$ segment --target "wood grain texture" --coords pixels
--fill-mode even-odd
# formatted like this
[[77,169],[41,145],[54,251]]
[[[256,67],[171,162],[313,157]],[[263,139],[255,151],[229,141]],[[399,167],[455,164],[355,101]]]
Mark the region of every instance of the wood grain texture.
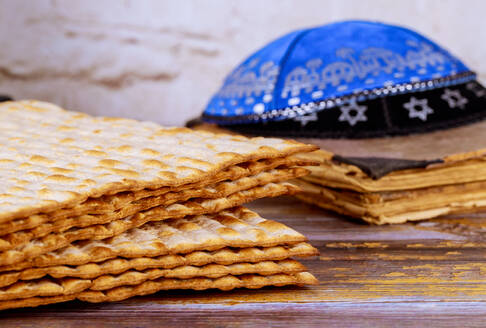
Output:
[[385,327],[394,326],[417,327],[425,326],[464,327],[478,327],[484,325],[483,319],[486,313],[486,214],[440,218],[424,222],[390,226],[369,226],[301,203],[291,198],[279,198],[254,202],[249,206],[264,217],[278,220],[307,235],[313,245],[319,248],[321,256],[302,261],[321,282],[319,286],[304,288],[290,287],[255,290],[237,290],[229,292],[211,291],[202,292],[180,291],[165,292],[111,304],[89,304],[78,302],[0,312],[0,327],[29,327],[33,325],[53,327],[145,327],[159,326],[224,327],[268,326]]

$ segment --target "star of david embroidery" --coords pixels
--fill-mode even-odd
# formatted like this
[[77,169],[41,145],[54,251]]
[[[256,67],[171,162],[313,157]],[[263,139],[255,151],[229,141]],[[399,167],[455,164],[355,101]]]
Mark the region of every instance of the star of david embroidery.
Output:
[[298,116],[292,119],[295,121],[299,121],[300,122],[302,127],[307,125],[308,122],[317,121],[318,119],[317,115],[316,113],[312,113],[307,115],[302,116]]
[[440,98],[447,102],[450,108],[454,108],[459,107],[460,109],[464,109],[464,107],[468,102],[467,98],[463,97],[460,93],[459,90],[451,90],[447,88],[446,88]]
[[426,121],[428,115],[434,113],[433,109],[428,106],[428,100],[426,99],[420,99],[420,100],[414,97],[411,97],[409,102],[404,104],[403,103],[403,107],[409,111],[409,118],[418,118],[422,120],[422,121]]
[[356,101],[354,101],[347,105],[345,105],[340,107],[341,113],[340,118],[339,116],[339,121],[344,121],[348,122],[351,126],[354,126],[357,122],[362,121],[364,122],[368,120],[365,114],[367,108],[368,107],[363,105],[361,106],[356,103]]
[[478,98],[486,96],[486,90],[480,87],[478,83],[473,82],[466,84],[466,88],[474,93],[477,98],[478,96]]

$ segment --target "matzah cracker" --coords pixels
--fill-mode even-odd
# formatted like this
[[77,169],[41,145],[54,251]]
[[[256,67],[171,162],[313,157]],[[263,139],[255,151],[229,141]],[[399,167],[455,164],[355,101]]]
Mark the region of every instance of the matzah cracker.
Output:
[[227,276],[215,279],[206,278],[178,279],[168,279],[162,278],[155,281],[148,281],[136,286],[129,286],[119,287],[106,291],[86,291],[76,294],[63,296],[45,297],[36,297],[12,300],[10,301],[0,301],[0,310],[23,307],[30,307],[61,302],[76,299],[93,303],[123,300],[135,296],[151,294],[161,290],[184,289],[194,289],[198,290],[213,289],[230,290],[236,288],[262,288],[266,286],[305,285],[314,285],[318,284],[317,279],[311,274],[307,272],[302,272],[295,274],[279,274],[268,276],[251,275],[237,276]]
[[21,271],[10,271],[0,273],[0,287],[8,286],[20,280],[28,280],[39,279],[47,275],[56,278],[73,277],[85,279],[92,279],[103,275],[112,274],[119,274],[132,269],[139,271],[154,268],[170,269],[183,266],[202,266],[212,263],[220,265],[228,265],[238,263],[255,263],[265,261],[279,261],[294,257],[307,257],[317,255],[319,251],[307,243],[302,242],[294,245],[277,246],[260,248],[256,247],[239,249],[235,248],[225,248],[214,251],[197,251],[186,254],[165,255],[151,258],[147,257],[132,258],[128,259],[119,257],[99,263],[88,262],[88,263],[76,266],[61,265],[44,267],[27,268]]
[[92,280],[71,278],[59,279],[54,279],[46,278],[46,279],[27,281],[29,282],[22,281],[6,287],[0,288],[0,301],[11,300],[21,298],[55,296],[68,295],[78,293],[89,288],[92,284]]
[[75,243],[62,249],[35,257],[28,261],[14,265],[0,267],[0,271],[20,270],[31,267],[39,267],[61,265],[79,265],[92,262],[97,262],[116,257],[134,258],[143,257],[152,257],[170,254],[188,253],[201,250],[213,251],[226,247],[270,247],[283,244],[293,244],[302,242],[306,240],[305,236],[279,222],[263,219],[258,214],[243,207],[236,207],[214,214],[208,214],[148,223],[136,229],[132,229],[108,239],[100,240],[89,240]]
[[[180,204],[174,204],[167,207],[158,207],[142,212],[121,220],[116,220],[106,224],[95,225],[82,228],[73,228],[62,233],[52,233],[39,239],[35,239],[25,245],[0,253],[0,265],[11,265],[43,254],[50,251],[62,248],[77,240],[90,239],[103,239],[117,235],[132,228],[140,226],[149,221],[162,220],[170,218],[183,217],[187,215],[194,215],[219,212],[224,209],[243,204],[259,198],[268,197],[273,197],[286,194],[292,194],[301,190],[297,187],[288,183],[283,183],[275,184],[271,183],[264,186],[253,188],[235,193],[225,198],[221,198],[206,200],[198,200],[190,201]],[[247,247],[254,245],[242,246]]]
[[0,223],[17,218],[79,204],[89,197],[97,197],[122,191],[175,186],[206,180],[223,170],[238,163],[265,158],[276,158],[316,149],[316,147],[286,140],[266,138],[250,138],[198,131],[182,128],[164,128],[154,123],[115,118],[92,117],[85,114],[66,111],[52,104],[34,101],[0,103],[0,176],[2,180],[0,187]]
[[0,301],[0,310],[29,307],[35,307],[43,305],[58,303],[65,302],[76,299],[77,294],[73,295],[56,296],[50,297],[35,297],[5,301]]
[[121,192],[114,195],[107,195],[97,198],[90,198],[86,201],[80,204],[70,208],[59,209],[53,212],[32,215],[28,217],[13,220],[0,224],[0,234],[2,235],[21,230],[37,227],[43,223],[86,214],[102,214],[111,213],[127,206],[133,202],[143,198],[159,196],[169,192],[177,192],[182,190],[199,189],[204,188],[213,183],[218,183],[227,180],[235,180],[265,172],[275,169],[285,169],[292,168],[296,166],[310,165],[314,162],[291,157],[289,158],[280,158],[246,162],[232,166],[223,171],[219,172],[209,180],[177,187],[165,187],[157,189],[145,189],[134,191]]
[[307,272],[292,274],[279,274],[267,276],[254,275],[232,276],[226,276],[214,279],[204,278],[180,279],[169,279],[163,278],[152,281],[148,281],[136,286],[128,286],[118,287],[105,291],[93,291],[89,290],[80,293],[77,297],[80,300],[91,302],[95,302],[120,301],[135,296],[151,294],[161,290],[182,289],[188,289],[201,290],[212,289],[229,290],[237,288],[248,288],[255,289],[267,286],[302,285],[314,285],[318,284],[317,279],[311,274]]
[[348,190],[337,190],[299,180],[293,182],[304,190],[295,197],[324,208],[332,210],[345,215],[362,219],[370,223],[376,224],[399,223],[427,219],[447,214],[479,212],[486,208],[486,182],[477,182],[465,184],[426,188],[422,189],[374,193],[359,193]]
[[113,213],[98,215],[89,215],[79,216],[42,224],[30,230],[23,230],[8,234],[0,237],[0,251],[8,250],[27,243],[33,239],[42,237],[52,232],[61,232],[74,227],[83,227],[96,224],[104,224],[115,220],[124,218],[157,206],[169,206],[175,203],[183,202],[193,198],[209,199],[226,197],[237,192],[265,184],[284,181],[307,174],[307,170],[300,168],[294,168],[290,169],[275,169],[268,172],[262,172],[256,175],[239,179],[235,181],[221,182],[215,185],[198,189],[191,189],[178,192],[169,192],[156,197],[150,197],[141,199],[134,202]]
[[306,270],[305,266],[294,260],[285,260],[281,261],[266,261],[255,263],[240,263],[228,265],[211,264],[200,267],[196,266],[184,266],[171,269],[161,269],[155,268],[142,271],[131,270],[118,275],[104,275],[92,280],[91,290],[105,290],[121,286],[130,285],[137,285],[149,280],[155,280],[160,278],[183,279],[189,279],[197,277],[205,277],[214,279],[230,275],[258,274],[263,276],[272,275],[280,273],[293,273],[302,272]]
[[322,150],[311,153],[298,155],[301,158],[305,158],[311,160],[319,160],[321,166],[309,167],[311,174],[302,179],[304,180],[334,188],[350,189],[359,192],[373,192],[417,189],[435,186],[468,183],[484,179],[486,175],[486,167],[484,164],[484,157],[472,158],[462,161],[457,162],[451,161],[430,165],[425,168],[406,169],[402,170],[394,171],[378,179],[373,179],[357,166],[343,163],[338,163],[332,160],[333,154]]
[[117,275],[104,275],[94,279],[63,278],[59,279],[49,278],[27,281],[20,281],[8,286],[0,288],[0,301],[11,300],[21,298],[55,296],[68,295],[78,293],[89,288],[93,288],[93,290],[105,290],[121,286],[130,285],[137,285],[149,280],[155,280],[161,278],[184,279],[199,277],[217,278],[229,275],[257,274],[262,275],[269,275],[281,273],[295,273],[304,271],[306,267],[294,260],[284,260],[282,261],[267,261],[259,263],[240,263],[227,266],[212,264],[200,267],[190,266],[184,266],[171,269],[150,269],[143,271],[137,271],[133,270]]

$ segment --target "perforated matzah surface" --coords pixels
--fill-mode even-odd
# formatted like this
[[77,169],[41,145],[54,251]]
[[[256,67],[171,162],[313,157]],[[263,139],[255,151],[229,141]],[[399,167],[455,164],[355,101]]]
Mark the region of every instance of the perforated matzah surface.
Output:
[[92,117],[81,113],[66,111],[52,104],[35,101],[5,102],[0,104],[0,176],[2,180],[0,187],[0,223],[11,219],[78,204],[90,197],[95,197],[124,190],[135,190],[145,188],[159,188],[165,186],[175,186],[203,180],[230,166],[240,162],[262,158],[276,158],[299,152],[312,150],[316,147],[295,142],[266,138],[247,138],[240,136],[220,135],[181,128],[165,128],[153,123],[114,118]]
[[311,163],[292,157],[288,158],[281,158],[244,162],[230,167],[224,170],[219,172],[208,180],[191,184],[187,184],[177,187],[164,187],[157,189],[145,189],[134,191],[121,192],[113,195],[107,195],[96,198],[91,198],[73,207],[58,209],[52,212],[33,215],[5,222],[0,224],[0,235],[4,235],[16,231],[37,227],[43,223],[86,214],[105,214],[112,213],[118,209],[125,208],[131,203],[144,198],[160,196],[169,192],[177,192],[204,188],[212,184],[219,183],[226,180],[235,180],[254,175],[275,169],[287,169],[291,168],[295,169],[294,166],[304,166]]
[[102,239],[118,235],[132,228],[140,226],[147,222],[199,214],[212,213],[216,213],[222,210],[264,197],[272,197],[285,194],[291,194],[301,190],[289,183],[280,183],[278,184],[270,183],[266,185],[253,188],[232,194],[227,197],[206,200],[202,199],[173,204],[167,207],[160,206],[144,212],[140,212],[127,218],[110,222],[106,224],[101,224],[89,226],[82,228],[73,228],[61,233],[52,233],[41,238],[31,240],[29,243],[0,253],[0,265],[8,265],[17,263],[43,254],[50,251],[62,248],[77,240],[92,239]]
[[13,265],[0,267],[1,271],[19,270],[35,266],[76,265],[100,261],[115,257],[124,257],[129,258],[162,256],[160,255],[188,253],[200,250],[215,250],[227,247],[239,247],[243,248],[256,246],[269,247],[281,244],[294,244],[307,240],[304,236],[289,227],[275,221],[262,218],[257,214],[243,207],[237,207],[215,214],[210,214],[148,223],[136,229],[132,229],[108,239],[100,240],[88,240],[74,243],[68,247],[33,258],[29,261]]
[[[85,215],[50,221],[40,224],[32,229],[21,230],[6,235],[0,236],[0,251],[5,251],[26,244],[31,240],[42,237],[50,233],[58,233],[74,227],[84,227],[97,224],[104,224],[130,216],[157,206],[162,206],[167,207],[176,203],[182,203],[192,198],[209,199],[223,198],[240,191],[246,190],[261,185],[283,181],[306,174],[306,170],[302,168],[293,168],[291,169],[275,169],[268,172],[262,172],[253,176],[241,178],[234,181],[221,182],[211,186],[194,189],[190,189],[177,192],[168,192],[158,196],[144,198],[126,204],[120,209],[109,213],[94,215]],[[172,212],[164,213],[163,219],[170,213],[175,214]]]

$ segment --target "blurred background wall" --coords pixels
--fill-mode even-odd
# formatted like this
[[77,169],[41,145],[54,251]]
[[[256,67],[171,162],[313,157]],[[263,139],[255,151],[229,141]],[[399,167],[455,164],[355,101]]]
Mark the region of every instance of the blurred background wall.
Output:
[[33,98],[55,102],[67,108],[102,115],[113,115],[156,121],[168,125],[180,125],[201,112],[212,93],[216,91],[225,75],[246,56],[267,42],[294,29],[324,24],[332,21],[355,18],[371,19],[413,27],[435,40],[463,59],[485,81],[486,75],[486,0],[409,0],[405,1],[365,0],[184,0],[0,0],[0,93],[12,94],[16,99]]

